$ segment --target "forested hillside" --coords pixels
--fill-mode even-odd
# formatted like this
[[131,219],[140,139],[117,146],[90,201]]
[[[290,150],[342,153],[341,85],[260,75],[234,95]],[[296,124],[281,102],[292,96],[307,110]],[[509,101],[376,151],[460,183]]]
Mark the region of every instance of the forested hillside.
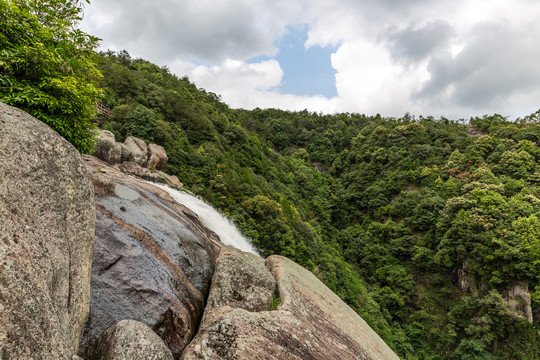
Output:
[[498,114],[459,121],[406,115],[398,119],[356,114],[323,115],[314,113],[256,109],[251,111],[231,109],[215,94],[209,93],[157,66],[141,59],[132,60],[127,52],[95,54],[98,39],[76,28],[82,16],[81,1],[0,1],[0,101],[22,108],[51,126],[82,152],[90,152],[94,143],[92,125],[96,100],[113,109],[111,117],[99,116],[94,120],[115,134],[120,142],[129,134],[163,146],[169,156],[168,172],[177,175],[190,191],[204,198],[230,217],[265,255],[283,254],[310,270],[357,311],[403,359],[540,359],[540,112],[512,122]]
[[[512,123],[499,115],[471,118],[468,127],[464,121],[405,116],[398,119],[356,114],[321,115],[316,113],[256,109],[251,111],[230,109],[215,95],[198,88],[186,78],[178,78],[165,69],[140,59],[132,60],[126,52],[109,53],[99,56],[98,65],[104,76],[105,105],[113,109],[111,118],[100,117],[103,128],[110,130],[121,140],[129,134],[163,145],[169,155],[168,172],[179,176],[189,190],[209,201],[231,218],[265,255],[282,254],[296,261],[312,271],[349,304],[405,359],[538,359],[540,352],[539,322],[540,302],[540,151],[540,112]],[[524,288],[531,293],[533,314],[527,314],[526,303],[513,310],[505,299],[510,291]],[[534,326],[524,318],[534,316]]]
[[[178,78],[165,69],[140,59],[132,60],[127,52],[100,54],[96,62],[103,75],[104,104],[112,109],[112,117],[99,117],[102,127],[113,132],[119,141],[130,135],[163,145],[169,156],[167,171],[178,176],[190,191],[201,196],[229,216],[265,255],[282,254],[296,261],[313,272],[360,314],[403,359],[538,359],[540,355],[540,156],[540,112],[512,123],[498,114],[462,121],[406,116],[398,119],[354,114],[323,115],[314,113],[256,109],[251,111],[231,109],[214,94],[198,88],[186,78]],[[508,304],[509,293],[520,290],[531,293],[532,314],[523,300],[512,309]],[[534,316],[534,326],[526,319]]]

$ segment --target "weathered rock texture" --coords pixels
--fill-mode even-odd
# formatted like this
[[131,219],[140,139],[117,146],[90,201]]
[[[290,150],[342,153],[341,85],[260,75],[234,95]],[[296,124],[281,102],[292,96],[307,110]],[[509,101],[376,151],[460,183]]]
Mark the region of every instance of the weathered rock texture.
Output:
[[154,144],[148,144],[148,160],[146,164],[146,167],[151,170],[154,169],[158,170],[162,170],[167,166],[168,159],[167,155],[165,151],[161,146]]
[[77,353],[79,334],[88,313],[90,273],[95,217],[93,188],[77,150],[50,128],[21,110],[0,103],[0,359],[70,359]]
[[216,264],[216,270],[213,276],[211,289],[209,294],[205,311],[205,316],[212,316],[211,314],[220,309],[227,306],[244,309],[248,311],[262,311],[269,310],[271,306],[272,298],[276,289],[276,280],[266,268],[260,257],[253,254],[239,251],[231,247],[223,247],[220,252]]
[[131,136],[126,138],[124,144],[128,149],[131,156],[131,161],[132,161],[138,164],[142,167],[145,166],[148,159],[148,149],[146,143],[142,140]]
[[91,156],[83,156],[96,192],[96,236],[93,259],[91,287],[91,311],[81,339],[81,357],[87,348],[100,334],[119,320],[130,319],[139,321],[150,326],[163,340],[177,357],[194,335],[199,320],[203,312],[204,300],[213,271],[215,258],[219,244],[217,236],[199,223],[196,215],[188,209],[174,201],[166,192],[150,184],[127,175]]
[[104,332],[98,339],[87,356],[87,360],[174,360],[173,356],[171,352],[164,343],[162,339],[156,334],[146,325],[137,321],[129,320],[123,320],[118,322]]
[[[279,294],[282,300],[276,311],[264,311],[254,312],[246,310],[241,300],[232,301],[225,299],[209,308],[197,335],[185,350],[182,359],[346,359],[399,359],[377,334],[350,308],[345,304],[310,272],[288,259],[278,256],[270,256],[266,262],[266,266],[277,281]],[[214,279],[219,279],[222,275],[234,273],[239,261],[246,260],[240,267],[244,273],[240,276],[246,278],[260,276],[259,271],[250,273],[252,258],[237,255],[230,263],[232,268],[217,266]],[[218,259],[218,265],[225,258],[231,258],[230,249],[222,251]],[[214,286],[221,287],[219,282],[212,285],[210,297],[215,293]],[[271,284],[263,284],[263,288]]]
[[533,313],[531,305],[531,296],[529,291],[527,283],[515,283],[508,291],[508,293],[505,299],[507,303],[515,317],[523,318],[533,324]]
[[114,134],[109,131],[105,130],[99,130],[98,141],[93,155],[105,161],[110,164],[114,164],[121,163],[127,160],[130,156],[130,152],[128,148],[124,144],[116,142]]
[[164,183],[174,187],[181,188],[183,185],[176,176],[167,174],[161,171],[166,167],[168,160],[167,155],[163,147],[153,144],[146,145],[143,140],[133,137],[127,137],[123,144],[115,141],[115,136],[110,131],[104,130],[99,130],[98,141],[93,155],[111,165],[115,165],[116,168],[125,173],[136,176],[149,181]]
[[133,175],[146,180],[158,183],[164,183],[177,188],[182,188],[183,184],[180,182],[176,176],[172,176],[160,171],[156,171],[141,167],[138,163],[127,161],[120,164],[115,164],[114,167],[119,170],[126,174]]

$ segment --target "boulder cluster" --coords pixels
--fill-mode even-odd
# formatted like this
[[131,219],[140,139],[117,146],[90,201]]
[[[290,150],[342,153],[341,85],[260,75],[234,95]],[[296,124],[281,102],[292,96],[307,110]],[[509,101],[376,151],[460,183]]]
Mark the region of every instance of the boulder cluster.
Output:
[[98,141],[93,155],[103,160],[112,165],[122,163],[126,161],[132,161],[150,170],[163,170],[167,163],[168,159],[164,150],[161,146],[154,144],[147,145],[143,140],[133,137],[127,137],[124,143],[116,142],[114,134],[106,130],[99,130]]
[[222,247],[217,260],[207,305],[198,333],[182,354],[181,360],[214,359],[362,359],[368,360],[377,359],[399,360],[393,352],[365,321],[310,272],[287,258],[273,255],[264,260],[252,254],[244,253],[229,247]]
[[146,144],[145,140],[130,136],[125,139],[124,143],[116,142],[114,134],[106,130],[99,130],[98,140],[95,151],[92,155],[115,167],[125,173],[139,177],[149,181],[166,183],[174,187],[181,188],[183,185],[176,176],[169,175],[163,172],[168,162],[168,157],[163,147],[155,144]]

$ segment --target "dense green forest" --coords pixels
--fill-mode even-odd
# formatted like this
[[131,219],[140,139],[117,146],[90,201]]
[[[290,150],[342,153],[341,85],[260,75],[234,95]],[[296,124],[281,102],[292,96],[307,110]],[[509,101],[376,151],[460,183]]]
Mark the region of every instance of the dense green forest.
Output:
[[[0,101],[22,108],[51,126],[83,152],[91,151],[94,141],[91,119],[114,133],[120,141],[131,135],[162,145],[170,158],[166,171],[179,177],[186,187],[229,216],[264,255],[282,254],[305,266],[357,311],[403,359],[540,359],[540,111],[512,122],[498,114],[462,120],[405,115],[401,119],[355,114],[323,115],[306,111],[254,110],[231,109],[215,95],[145,60],[131,58],[127,52],[96,54],[97,39],[76,28],[82,12],[81,1],[49,0],[0,0]],[[95,116],[95,103],[99,100],[112,109],[112,117]],[[531,298],[531,308],[526,300],[509,301],[517,291]]]
[[95,142],[91,121],[96,113],[96,102],[100,99],[102,94],[98,84],[102,76],[95,66],[93,58],[99,39],[80,30],[77,25],[82,18],[83,2],[74,0],[0,0],[0,101],[22,109],[44,122],[73,144],[81,152],[91,152]]
[[[140,59],[131,59],[127,52],[99,54],[96,61],[103,75],[104,104],[113,109],[111,118],[99,117],[102,127],[113,132],[120,141],[130,134],[164,146],[169,156],[167,171],[178,176],[189,190],[205,199],[229,216],[264,255],[281,254],[293,259],[313,272],[362,316],[403,359],[538,359],[540,355],[540,171],[540,111],[518,121],[509,121],[499,114],[457,121],[405,115],[400,119],[356,114],[323,115],[306,111],[254,110],[231,109],[214,94],[198,88],[186,78],[178,78],[167,70]],[[515,286],[527,287],[531,295],[534,325],[524,319],[524,312],[510,308],[505,299]],[[516,306],[527,310],[526,303]]]

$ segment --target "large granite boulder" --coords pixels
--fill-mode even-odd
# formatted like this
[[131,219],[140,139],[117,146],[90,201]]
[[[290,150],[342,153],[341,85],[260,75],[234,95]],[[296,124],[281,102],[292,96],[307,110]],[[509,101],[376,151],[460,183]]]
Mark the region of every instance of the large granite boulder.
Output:
[[145,166],[147,162],[148,158],[148,148],[144,140],[143,140],[130,136],[125,139],[124,144],[128,150],[130,155],[128,160],[135,162],[141,166]]
[[93,187],[88,177],[86,169],[77,150],[50,128],[21,110],[0,103],[0,359],[71,359],[77,352],[81,328],[88,314],[89,302],[90,269],[94,236],[95,213]]
[[249,253],[239,251],[232,247],[223,247],[220,251],[219,256],[216,262],[216,269],[212,279],[212,286],[209,294],[205,311],[205,316],[211,316],[216,311],[227,306],[244,309],[248,311],[259,311],[270,310],[272,303],[272,298],[276,289],[276,282],[274,277],[266,268],[264,263],[259,256]]
[[121,320],[105,331],[98,339],[89,352],[86,360],[174,360],[173,356],[171,352],[164,343],[162,339],[143,323],[131,320]]
[[162,170],[166,167],[168,160],[167,155],[165,151],[161,146],[154,144],[148,144],[148,160],[145,168],[152,170]]
[[213,272],[215,258],[220,245],[217,235],[200,224],[196,215],[172,199],[167,192],[151,184],[127,175],[92,156],[83,156],[96,192],[96,235],[93,258],[91,286],[91,310],[81,341],[80,355],[84,357],[85,351],[105,330],[120,320],[131,319],[144,323],[157,333],[177,357],[194,335],[203,312],[205,298]]
[[114,134],[109,131],[105,130],[99,130],[98,137],[98,141],[95,149],[93,155],[105,161],[110,164],[115,164],[124,162],[130,158],[130,152],[129,148],[125,145],[121,143],[116,142]]
[[[277,294],[281,299],[281,304],[273,311],[247,311],[240,298],[235,301],[224,299],[221,304],[215,302],[205,315],[197,335],[185,350],[181,359],[346,359],[399,359],[396,355],[372,329],[366,324],[364,320],[333,293],[310,272],[288,259],[280,256],[271,256],[266,261],[266,266],[277,282]],[[234,262],[229,262],[233,268],[217,267],[214,279],[219,278],[221,272],[233,273],[238,266],[238,261],[245,259],[240,277],[258,279],[263,260],[259,260],[256,272],[249,272],[253,258],[236,255]],[[231,257],[229,248],[220,253],[218,265],[224,257]],[[221,286],[221,282],[212,285],[210,297]],[[269,294],[269,283],[263,285]],[[241,296],[249,303],[248,296]]]

